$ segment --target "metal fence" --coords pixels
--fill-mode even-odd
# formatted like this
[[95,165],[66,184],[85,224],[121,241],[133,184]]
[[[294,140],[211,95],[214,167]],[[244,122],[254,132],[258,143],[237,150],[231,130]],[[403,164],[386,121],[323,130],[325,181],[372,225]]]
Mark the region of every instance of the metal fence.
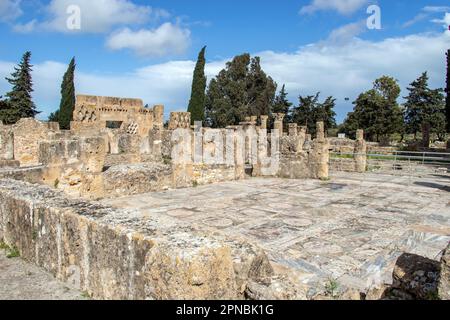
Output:
[[[450,175],[450,153],[428,152],[393,151],[385,154],[379,153],[371,153],[367,154],[367,171],[376,173],[378,172],[383,173],[407,175],[426,175],[433,174]],[[357,154],[350,153],[340,153],[332,152],[330,155],[331,161],[340,160],[340,164],[344,166],[346,161],[351,162]],[[339,165],[335,166],[332,165],[332,170],[339,170]]]

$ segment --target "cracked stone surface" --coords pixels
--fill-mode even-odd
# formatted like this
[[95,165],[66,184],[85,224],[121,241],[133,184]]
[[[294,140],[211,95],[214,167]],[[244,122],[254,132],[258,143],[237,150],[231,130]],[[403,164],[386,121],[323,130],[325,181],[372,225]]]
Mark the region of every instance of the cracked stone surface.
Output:
[[232,238],[243,238],[258,245],[266,251],[275,267],[286,270],[312,290],[320,290],[332,278],[342,286],[364,290],[376,285],[392,283],[392,274],[396,260],[404,252],[414,253],[438,261],[450,240],[450,176],[444,175],[429,176],[425,178],[376,174],[335,173],[330,181],[271,179],[254,179],[210,185],[194,188],[175,190],[104,200],[103,203],[117,207],[138,209],[144,220],[156,216],[187,223],[198,229],[223,233]]
[[66,283],[61,282],[57,280],[50,274],[33,264],[28,263],[19,258],[7,258],[5,251],[0,249],[0,300],[82,300],[86,299],[81,292],[69,287]]

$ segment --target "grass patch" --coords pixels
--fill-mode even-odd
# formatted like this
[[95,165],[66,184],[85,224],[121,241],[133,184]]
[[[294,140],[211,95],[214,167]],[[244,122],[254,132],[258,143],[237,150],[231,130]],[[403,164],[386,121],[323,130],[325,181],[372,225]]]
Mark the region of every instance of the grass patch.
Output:
[[59,179],[56,179],[54,182],[54,188],[57,189],[59,185],[60,182]]
[[194,180],[192,183],[193,187],[195,188],[199,186],[198,181]]
[[0,249],[6,251],[6,257],[10,259],[20,257],[20,253],[16,246],[12,246],[12,247],[6,244],[5,242],[1,241],[0,242]]
[[170,165],[172,162],[172,161],[171,157],[163,156],[163,157],[162,159],[164,164],[166,165]]
[[326,295],[333,297],[336,297],[338,293],[339,283],[334,279],[329,279],[327,283],[325,285],[325,291]]

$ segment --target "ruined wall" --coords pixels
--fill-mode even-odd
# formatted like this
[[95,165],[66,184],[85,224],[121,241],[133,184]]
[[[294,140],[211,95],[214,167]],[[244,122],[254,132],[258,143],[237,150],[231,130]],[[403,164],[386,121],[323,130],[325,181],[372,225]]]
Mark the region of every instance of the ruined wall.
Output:
[[204,185],[221,182],[232,181],[236,180],[235,171],[235,166],[219,165],[193,164],[193,185]]
[[[249,285],[265,289],[252,293],[261,297],[271,286],[280,288],[281,278],[276,276],[264,252],[255,246],[242,241],[229,239],[217,233],[213,235],[204,231],[194,231],[188,224],[165,217],[164,224],[158,216],[144,217],[138,212],[114,209],[83,201],[66,199],[62,193],[53,191],[46,186],[35,186],[12,180],[0,180],[0,240],[18,249],[22,258],[47,270],[60,280],[70,283],[80,290],[88,293],[94,299],[242,299]],[[291,293],[283,291],[277,295],[283,299]],[[294,300],[298,296],[290,295]]]
[[42,182],[57,189],[61,189],[68,194],[76,197],[93,198],[91,199],[102,197],[104,192],[102,172],[104,167],[107,148],[105,136],[95,136],[93,137],[84,137],[75,139],[53,140],[42,141],[39,145],[39,162],[45,166],[43,170],[42,178]]
[[142,100],[138,99],[93,96],[83,95],[77,95],[76,100],[76,104],[73,116],[74,121],[71,124],[71,129],[75,131],[92,130],[99,130],[103,129],[107,126],[107,122],[114,122],[118,123],[123,131],[129,134],[135,134],[143,137],[148,135],[155,125],[162,126],[162,120],[161,111],[163,114],[163,106],[156,106],[152,109],[148,109],[144,108]]
[[146,193],[166,190],[173,187],[172,174],[172,169],[170,165],[159,163],[143,163],[134,165],[128,164],[117,165],[110,168],[103,173],[104,195],[106,197],[116,197]]
[[179,128],[183,129],[187,129],[190,128],[191,124],[191,114],[188,112],[171,112],[170,117],[168,130],[174,130]]
[[11,126],[5,126],[0,122],[0,168],[6,168],[17,167],[21,164],[18,161],[14,160],[14,134]]
[[281,149],[280,168],[278,176],[283,178],[298,179],[312,178],[317,179],[326,179],[329,175],[329,152],[330,146],[329,141],[325,136],[323,122],[317,122],[317,138],[310,142],[305,127],[299,127],[294,124],[289,124],[289,134],[281,137]]
[[330,160],[330,166],[333,171],[356,172],[362,173],[367,171],[367,162],[368,146],[364,138],[364,130],[357,130],[356,137],[355,141],[344,139],[337,144],[335,139],[333,147],[332,145],[333,154]]
[[39,143],[44,140],[47,140],[52,132],[46,124],[32,118],[21,118],[12,128],[14,135],[14,159],[20,162],[20,167],[34,166],[39,164]]

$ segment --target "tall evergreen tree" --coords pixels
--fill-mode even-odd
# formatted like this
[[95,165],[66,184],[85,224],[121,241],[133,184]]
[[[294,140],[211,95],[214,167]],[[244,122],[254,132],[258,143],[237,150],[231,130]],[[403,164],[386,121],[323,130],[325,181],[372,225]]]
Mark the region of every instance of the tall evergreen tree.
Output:
[[447,56],[447,65],[446,84],[446,116],[447,128],[447,132],[450,132],[450,49],[449,49],[446,54]]
[[405,118],[407,130],[408,133],[415,134],[421,131],[421,127],[423,123],[428,123],[431,128],[431,133],[437,134],[440,139],[444,138],[446,129],[445,126],[446,121],[445,116],[445,105],[443,91],[442,89],[430,89],[428,85],[428,76],[426,71],[419,78],[412,82],[408,88],[409,94],[406,98],[405,109]]
[[21,61],[18,66],[14,68],[14,72],[11,74],[11,78],[5,78],[12,86],[12,90],[6,94],[7,102],[10,109],[10,115],[14,118],[10,119],[15,123],[21,118],[34,117],[41,112],[37,111],[31,95],[33,91],[32,85],[33,86],[31,73],[32,71],[32,65],[30,64],[31,52],[27,51],[23,56]]
[[206,46],[202,48],[199,54],[195,69],[193,74],[193,78],[191,96],[188,108],[188,110],[191,114],[191,120],[193,124],[196,121],[204,121],[205,117],[205,95],[206,83],[207,79],[205,75],[205,63],[206,65],[205,56]]
[[73,114],[75,106],[75,92],[74,77],[76,65],[74,57],[72,59],[64,76],[61,86],[61,100],[59,110],[54,113],[55,114],[50,115],[49,120],[59,122],[61,129],[66,130],[70,129],[70,123],[73,119]]
[[291,111],[292,103],[288,101],[287,96],[288,95],[285,89],[285,85],[283,85],[279,93],[276,97],[272,108],[272,113],[283,113],[286,115],[284,119],[284,123],[286,124],[290,122],[291,120]]
[[233,125],[243,121],[246,116],[269,115],[273,105],[277,85],[261,68],[259,57],[251,58],[249,54],[244,54],[239,56],[234,57],[232,61],[227,63],[225,69],[221,70],[217,76],[211,80],[207,91],[205,103],[206,117],[209,126],[214,127],[224,127],[228,125]]

